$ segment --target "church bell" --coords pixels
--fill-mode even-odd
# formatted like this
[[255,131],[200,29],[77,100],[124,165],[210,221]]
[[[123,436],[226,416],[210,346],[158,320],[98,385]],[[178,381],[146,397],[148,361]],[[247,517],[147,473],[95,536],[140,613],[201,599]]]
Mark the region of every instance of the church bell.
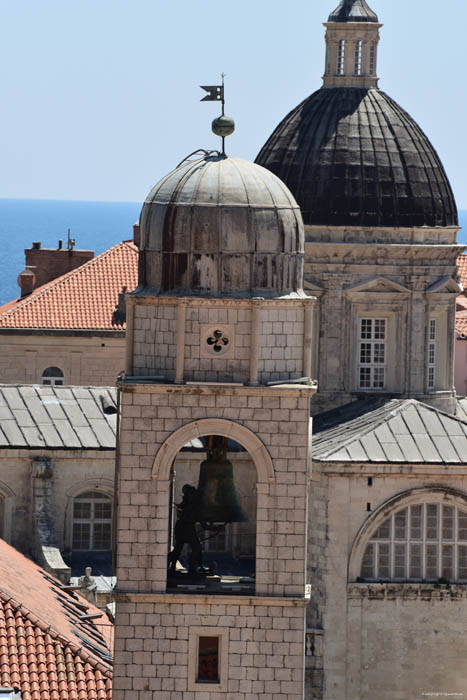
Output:
[[213,448],[207,450],[207,459],[201,463],[198,487],[198,522],[222,523],[243,522],[249,520],[239,503],[235,487],[233,473],[233,465],[226,457],[226,446]]

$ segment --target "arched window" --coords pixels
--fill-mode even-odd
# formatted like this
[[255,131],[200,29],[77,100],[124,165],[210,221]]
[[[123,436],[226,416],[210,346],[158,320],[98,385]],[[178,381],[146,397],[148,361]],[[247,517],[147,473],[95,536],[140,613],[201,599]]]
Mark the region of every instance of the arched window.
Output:
[[346,41],[341,39],[338,43],[337,71],[337,75],[345,75],[345,47]]
[[42,385],[64,385],[64,374],[60,368],[52,366],[45,369],[42,375]]
[[452,505],[428,502],[419,504],[413,504],[396,511],[385,520],[372,535],[365,549],[361,567],[361,578],[369,580],[416,581],[467,581],[467,511]]
[[370,47],[370,53],[369,68],[369,72],[372,77],[375,73],[375,65],[376,51],[375,42],[371,40]]
[[362,72],[362,60],[363,44],[363,40],[357,40],[355,44],[355,75],[360,76]]
[[112,534],[112,498],[101,492],[94,491],[81,494],[73,500],[72,550],[77,551],[107,551],[111,550]]

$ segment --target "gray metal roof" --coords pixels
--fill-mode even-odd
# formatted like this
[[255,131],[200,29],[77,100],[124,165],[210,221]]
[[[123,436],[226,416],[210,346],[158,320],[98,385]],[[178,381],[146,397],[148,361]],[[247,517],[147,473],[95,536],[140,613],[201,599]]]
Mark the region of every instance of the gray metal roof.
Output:
[[328,22],[378,22],[378,17],[368,5],[366,0],[342,0],[337,8],[329,15]]
[[313,460],[329,462],[431,463],[452,464],[467,463],[467,422],[455,416],[448,414],[413,399],[394,399],[390,400],[378,400],[358,401],[314,418]]
[[30,385],[0,385],[0,448],[59,449],[115,449],[116,441],[116,389],[109,387],[86,387]]

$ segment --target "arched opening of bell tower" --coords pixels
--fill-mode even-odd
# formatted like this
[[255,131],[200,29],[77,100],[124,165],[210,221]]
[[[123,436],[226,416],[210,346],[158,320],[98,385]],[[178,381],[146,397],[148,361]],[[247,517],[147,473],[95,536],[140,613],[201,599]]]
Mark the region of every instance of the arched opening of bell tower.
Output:
[[167,590],[180,592],[192,590],[194,585],[199,590],[205,589],[210,592],[253,594],[255,589],[256,559],[257,474],[254,462],[246,449],[236,441],[220,435],[211,435],[204,437],[196,437],[184,445],[174,459],[171,476],[169,519],[169,542]]

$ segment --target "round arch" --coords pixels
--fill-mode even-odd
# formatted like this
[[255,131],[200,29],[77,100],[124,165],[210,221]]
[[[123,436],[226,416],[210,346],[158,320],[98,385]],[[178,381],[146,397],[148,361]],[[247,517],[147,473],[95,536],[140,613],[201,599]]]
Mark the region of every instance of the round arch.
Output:
[[393,512],[411,505],[427,503],[441,503],[461,507],[467,510],[467,494],[451,487],[437,486],[427,486],[408,490],[391,497],[378,507],[362,525],[356,537],[349,557],[348,576],[349,582],[355,582],[360,575],[361,563],[367,543],[371,536]]
[[180,428],[170,435],[158,450],[153,463],[152,478],[165,481],[170,480],[170,474],[173,462],[179,451],[192,439],[214,435],[222,436],[234,440],[244,447],[254,462],[257,471],[258,483],[273,483],[275,479],[272,461],[268,451],[259,438],[247,428],[235,422],[223,419],[202,419],[188,424]]
[[111,497],[114,497],[114,483],[111,479],[101,478],[93,478],[89,479],[86,479],[72,485],[66,492],[66,496],[70,499],[74,498],[87,491],[97,490]]

